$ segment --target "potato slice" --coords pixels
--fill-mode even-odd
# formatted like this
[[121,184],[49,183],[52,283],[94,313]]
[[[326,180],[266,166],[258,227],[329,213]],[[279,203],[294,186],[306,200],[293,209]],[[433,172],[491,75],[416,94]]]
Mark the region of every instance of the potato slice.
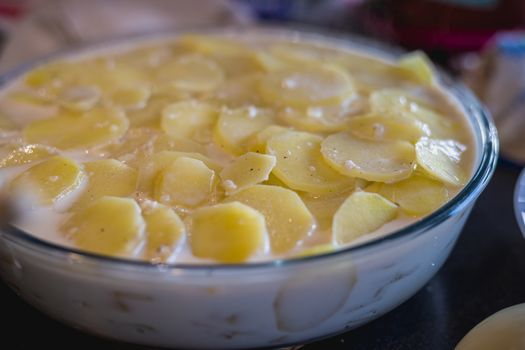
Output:
[[405,55],[401,57],[398,61],[398,66],[406,71],[411,76],[417,81],[423,84],[432,85],[435,81],[435,77],[433,64],[426,55],[426,54],[421,51],[416,51]]
[[250,107],[230,110],[230,109],[224,110],[220,115],[214,130],[214,140],[220,147],[233,154],[238,155],[242,154],[248,148],[247,144],[253,135],[274,123],[274,116],[272,112],[268,110]]
[[418,141],[415,148],[416,150],[417,163],[431,176],[453,186],[459,186],[465,184],[467,177],[464,171],[461,167],[461,155],[466,150],[466,146],[454,140],[437,140],[424,137]]
[[214,100],[221,104],[225,105],[230,108],[236,108],[254,106],[262,106],[262,100],[258,93],[257,88],[262,75],[258,74],[251,74],[226,80],[218,87],[214,95]]
[[344,192],[327,195],[317,195],[303,194],[301,197],[306,206],[314,216],[316,221],[316,235],[319,236],[323,234],[320,232],[331,230],[333,218],[335,214],[341,205],[348,197],[351,192],[345,190]]
[[268,180],[270,173],[276,164],[276,160],[275,156],[250,152],[249,152],[237,158],[223,169],[220,174],[222,185],[226,192],[226,194],[230,194],[242,189],[262,182]]
[[142,109],[146,106],[149,99],[151,95],[151,90],[148,86],[144,85],[145,86],[134,86],[121,89],[115,91],[111,96],[111,102],[117,106],[122,108],[125,110],[138,110]]
[[259,253],[265,253],[267,244],[267,232],[264,218],[262,214],[246,205],[236,202],[219,204],[211,207],[200,208],[193,213],[190,240],[191,250],[195,256],[214,260],[226,263],[242,263]]
[[55,149],[46,146],[34,144],[20,146],[15,148],[11,151],[4,157],[0,161],[0,168],[18,166],[31,163],[49,158],[54,155],[58,153]]
[[286,132],[291,129],[277,125],[270,125],[259,132],[252,138],[247,142],[247,148],[252,151],[258,153],[266,153],[266,145],[268,140],[272,137]]
[[319,194],[335,192],[354,187],[354,179],[342,175],[326,164],[320,151],[322,138],[316,135],[303,132],[289,131],[271,138],[267,141],[267,153],[277,156],[277,164],[273,171],[274,174],[289,187],[296,190]]
[[161,125],[162,111],[165,107],[177,101],[178,100],[168,96],[161,96],[155,95],[150,97],[143,109],[130,110],[126,112],[131,127],[147,127],[151,128],[160,129]]
[[303,64],[318,64],[321,62],[329,62],[335,57],[341,56],[341,51],[325,46],[308,43],[292,42],[288,42],[284,43],[281,43],[270,46],[269,51],[277,58],[292,65]]
[[218,64],[212,60],[203,56],[196,54],[191,54],[179,57],[175,60],[163,65],[159,71],[157,76],[160,82],[167,84],[183,91],[196,92],[204,92],[216,89],[224,78],[224,73]]
[[427,125],[416,119],[400,115],[398,116],[387,116],[370,114],[351,118],[348,122],[348,129],[357,136],[364,139],[380,141],[384,140],[391,141],[399,140],[406,141],[413,143],[417,142],[422,137],[429,136],[431,132]]
[[79,115],[65,112],[51,118],[34,121],[28,124],[23,131],[23,135],[26,141],[30,143],[38,143],[47,145],[66,150],[73,149],[87,149],[96,146],[100,146],[116,140],[125,134],[128,128],[129,123],[124,114],[118,110],[105,108],[98,108]]
[[181,156],[183,157],[179,157],[159,173],[155,182],[154,194],[154,198],[161,203],[172,206],[179,205],[190,207],[194,207],[207,201],[212,194],[215,180],[215,172],[207,167],[205,163],[197,159]]
[[279,70],[266,74],[261,81],[259,86],[259,90],[265,101],[271,104],[303,108],[310,105],[322,106],[340,103],[353,93],[353,86],[348,76],[341,70],[332,66],[308,65]]
[[315,228],[315,222],[313,217],[298,195],[293,191],[281,187],[264,185],[256,185],[239,191],[233,194],[226,199],[227,202],[237,201],[245,204],[259,211],[264,215],[269,234],[271,249],[274,254],[283,254],[295,248],[303,240],[308,237]]
[[99,101],[101,97],[101,92],[99,88],[95,86],[89,85],[79,85],[70,87],[62,91],[58,97],[58,103],[63,107],[69,110],[76,112],[82,112],[87,111],[93,108]]
[[140,208],[134,200],[129,198],[121,198],[108,196],[100,198],[81,210],[73,213],[61,227],[61,231],[81,249],[91,252],[100,254],[125,257],[133,255],[145,236],[145,224],[141,214]]
[[33,166],[20,174],[11,181],[10,186],[10,190],[17,194],[30,196],[36,200],[41,205],[51,205],[56,204],[64,199],[80,186],[85,176],[79,164],[73,160],[62,156],[55,156]]
[[162,110],[161,128],[170,136],[176,138],[185,138],[197,141],[206,142],[211,140],[212,128],[217,118],[218,113],[215,107],[209,104],[195,100],[191,100],[173,103],[167,106]]
[[448,189],[441,182],[421,176],[413,176],[408,179],[392,184],[376,183],[376,186],[365,189],[369,192],[376,192],[398,205],[406,213],[410,215],[421,216],[426,215],[438,209],[449,200],[449,196]]
[[346,132],[329,135],[321,144],[321,151],[328,164],[344,175],[361,178],[369,181],[392,182],[401,180],[410,176],[415,167],[415,153],[414,146],[407,142],[403,141],[390,141],[376,142],[357,138],[351,134]]
[[136,170],[114,159],[103,159],[84,163],[84,169],[87,175],[87,186],[80,197],[73,205],[73,210],[77,210],[104,196],[127,197],[133,195],[137,187],[138,174]]
[[155,263],[163,262],[167,262],[184,240],[185,231],[185,227],[179,216],[169,207],[160,204],[156,204],[151,208],[143,210],[143,215],[146,225],[146,245],[143,252],[143,256],[145,259]]
[[378,194],[358,191],[348,197],[334,215],[332,228],[333,232],[333,240],[334,244],[339,245],[347,244],[360,237],[376,230],[396,217],[398,209],[396,205]]

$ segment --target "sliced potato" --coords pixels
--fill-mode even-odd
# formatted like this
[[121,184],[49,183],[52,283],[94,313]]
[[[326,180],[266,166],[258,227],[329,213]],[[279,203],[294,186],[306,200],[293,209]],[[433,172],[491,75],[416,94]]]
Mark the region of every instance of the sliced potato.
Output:
[[55,156],[35,165],[20,174],[11,181],[10,186],[10,190],[16,194],[20,194],[24,196],[29,196],[41,205],[52,205],[64,199],[80,186],[85,176],[79,164],[73,160],[62,156]]
[[395,204],[389,201],[378,194],[358,191],[348,197],[334,215],[332,228],[333,232],[333,240],[334,244],[339,245],[347,244],[360,237],[376,230],[396,217],[398,208]]
[[415,146],[418,165],[422,167],[429,175],[446,183],[451,185],[458,186],[465,184],[467,177],[464,170],[461,167],[461,155],[466,150],[466,146],[454,140],[437,140],[425,137],[418,141]]
[[403,56],[398,60],[398,66],[405,70],[417,81],[423,84],[430,85],[434,83],[435,79],[434,68],[432,63],[426,55],[426,54],[421,51],[416,51]]
[[324,46],[307,43],[293,42],[286,42],[273,45],[269,48],[270,53],[274,55],[276,58],[293,65],[302,64],[319,64],[319,62],[324,62],[331,61],[333,58],[341,55],[341,51],[336,49]]
[[145,235],[145,224],[141,214],[140,208],[133,199],[128,198],[108,197],[100,198],[81,210],[73,213],[61,227],[61,231],[81,249],[100,254],[115,256],[128,256],[132,255],[142,241]]
[[195,100],[183,101],[168,105],[162,111],[161,127],[169,136],[176,138],[185,138],[197,141],[208,142],[211,138],[212,128],[217,118],[218,113],[215,107],[209,104]]
[[344,175],[361,178],[369,181],[392,182],[401,180],[410,176],[415,167],[415,153],[414,146],[407,142],[403,141],[388,141],[376,142],[357,138],[350,133],[343,132],[328,136],[321,144],[321,151],[328,164]]
[[111,96],[111,100],[113,104],[126,110],[137,110],[142,109],[146,106],[149,99],[151,95],[151,89],[146,85],[141,86],[134,86],[121,89],[115,91]]
[[297,194],[291,190],[276,186],[256,185],[239,191],[233,194],[226,199],[227,202],[237,201],[245,204],[261,212],[265,217],[269,235],[272,252],[276,254],[283,254],[293,249],[315,229],[315,222],[313,217]]
[[334,215],[341,205],[348,197],[351,192],[345,190],[344,192],[327,195],[312,195],[306,194],[300,195],[303,201],[315,218],[316,222],[316,235],[321,235],[321,232],[331,230],[332,223]]
[[76,112],[82,112],[87,111],[93,108],[99,101],[102,95],[100,90],[98,87],[90,85],[76,85],[68,88],[62,91],[58,97],[58,103],[63,107],[69,110]]
[[343,71],[332,66],[306,65],[292,68],[279,70],[271,72],[264,76],[259,85],[259,91],[267,103],[301,108],[311,105],[328,105],[340,103],[346,99],[354,91],[353,86],[349,78]]
[[155,182],[154,195],[155,199],[164,204],[174,206],[179,205],[193,207],[203,203],[209,199],[213,191],[215,176],[215,172],[207,167],[205,163],[197,159],[182,156],[179,157],[159,173]]
[[190,247],[195,256],[226,263],[242,263],[259,253],[264,253],[266,249],[267,235],[265,220],[262,214],[246,205],[236,202],[231,202],[198,209],[193,213],[190,240]]
[[159,129],[161,125],[162,110],[167,106],[179,100],[172,97],[166,96],[162,96],[154,95],[156,96],[151,96],[144,107],[140,109],[132,110],[127,111],[126,114],[130,122],[130,127],[146,127]]
[[77,210],[104,196],[127,197],[133,195],[137,187],[138,174],[136,170],[114,159],[103,159],[84,163],[84,169],[87,175],[87,187],[73,205],[73,210]]
[[23,131],[23,135],[25,140],[30,143],[38,143],[47,145],[62,149],[88,149],[95,146],[101,146],[116,140],[125,134],[128,128],[129,123],[124,114],[114,109],[102,108],[98,108],[79,115],[65,112],[51,118],[34,121],[28,124]]
[[183,242],[185,233],[185,227],[179,216],[170,208],[160,204],[156,204],[153,208],[143,211],[143,215],[146,225],[146,245],[143,252],[143,256],[145,259],[155,263],[162,262],[167,262],[169,258],[173,255],[177,248]]
[[38,161],[43,160],[57,154],[57,150],[50,147],[41,145],[33,144],[24,145],[17,147],[12,150],[4,157],[0,161],[0,168],[18,166],[31,163]]
[[274,123],[274,116],[272,112],[268,110],[250,107],[230,110],[230,109],[224,110],[220,115],[214,130],[214,140],[220,147],[233,154],[238,155],[244,153],[251,137],[260,131]]
[[222,185],[226,192],[226,195],[250,186],[255,185],[264,181],[268,180],[270,173],[276,164],[276,160],[275,156],[250,152],[249,152],[237,158],[223,169],[220,174]]
[[288,128],[277,125],[270,125],[259,132],[252,138],[247,142],[247,148],[252,151],[258,153],[266,153],[266,146],[268,139],[274,136],[281,134],[290,130]]
[[385,140],[391,141],[400,140],[407,141],[413,143],[417,142],[422,137],[429,136],[431,132],[428,125],[416,119],[400,115],[398,116],[387,116],[370,114],[351,118],[348,122],[348,127],[351,132],[357,136],[364,139],[380,141]]
[[270,138],[267,143],[267,153],[277,156],[277,164],[273,171],[274,174],[289,187],[296,190],[319,194],[336,192],[353,187],[355,183],[353,179],[342,175],[327,165],[320,151],[322,138],[316,135],[304,132],[290,131]]
[[251,74],[226,80],[218,87],[214,95],[214,99],[219,103],[223,104],[230,108],[236,108],[254,106],[262,106],[262,101],[257,91],[257,87],[261,78],[261,74]]

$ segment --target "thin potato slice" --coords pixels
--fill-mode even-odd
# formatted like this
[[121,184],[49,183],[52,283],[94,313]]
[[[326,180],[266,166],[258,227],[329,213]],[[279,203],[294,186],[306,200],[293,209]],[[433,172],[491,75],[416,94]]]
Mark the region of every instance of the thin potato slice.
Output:
[[348,197],[334,215],[332,228],[333,232],[333,240],[334,244],[339,245],[347,244],[360,237],[376,230],[396,217],[398,208],[395,204],[375,193],[371,193],[358,191]]
[[398,205],[406,213],[410,215],[421,216],[426,215],[438,209],[449,200],[449,196],[448,189],[441,182],[421,176],[413,176],[408,179],[392,184],[374,183],[378,185],[366,189],[366,191],[378,193]]
[[41,205],[51,205],[56,204],[64,199],[80,186],[85,176],[83,171],[79,164],[73,160],[62,156],[55,156],[33,166],[27,170],[21,173],[10,182],[10,190],[17,194],[26,196],[30,196]]
[[270,138],[267,143],[267,153],[277,156],[277,164],[273,171],[274,174],[289,187],[293,189],[318,194],[331,193],[354,187],[355,182],[354,179],[342,175],[327,165],[320,150],[322,138],[316,135],[302,132],[290,131]]
[[247,148],[252,151],[258,153],[266,153],[266,146],[267,142],[271,137],[279,135],[286,132],[291,129],[277,125],[271,125],[258,132],[254,137],[249,140],[247,144]]
[[246,205],[236,202],[219,204],[211,207],[200,208],[192,214],[192,221],[190,241],[191,250],[195,256],[226,263],[242,263],[259,253],[264,253],[266,249],[267,235],[265,220],[262,214]]
[[95,253],[114,256],[131,256],[143,240],[145,235],[145,224],[141,214],[140,208],[133,199],[106,196],[95,201],[90,205],[79,211],[73,213],[71,217],[62,225],[61,230],[66,236],[74,242],[76,246],[84,250]]
[[200,160],[187,157],[178,157],[175,161],[164,169],[157,177],[155,182],[154,195],[155,199],[164,204],[172,206],[180,205],[190,207],[194,207],[205,202],[210,198],[213,191],[215,176],[215,172],[207,167],[205,163]]
[[455,186],[463,185],[466,181],[466,175],[460,164],[462,153],[466,150],[466,146],[454,140],[438,140],[427,138],[423,138],[415,144],[416,154],[418,165],[422,167],[429,175],[446,183]]
[[68,113],[63,113],[51,118],[34,121],[27,125],[23,132],[24,139],[30,143],[38,143],[47,145],[66,150],[73,149],[87,149],[96,146],[101,146],[116,140],[125,134],[128,128],[129,123],[124,114],[117,110],[113,109],[94,109],[90,111],[79,115]]
[[70,87],[62,91],[58,97],[58,103],[63,107],[69,110],[76,112],[82,112],[87,111],[93,108],[99,101],[102,95],[100,90],[98,87],[90,85],[79,85]]
[[126,114],[129,120],[131,127],[148,127],[153,128],[160,129],[161,125],[162,110],[167,106],[179,100],[171,97],[165,96],[151,96],[144,107],[140,109],[134,110],[129,110]]
[[416,51],[403,56],[398,60],[398,66],[403,69],[407,71],[409,75],[413,76],[414,79],[422,84],[431,85],[435,82],[435,77],[433,64],[426,55],[421,51]]
[[225,190],[226,194],[230,194],[242,189],[262,182],[268,180],[269,175],[276,164],[276,160],[275,156],[250,152],[237,158],[223,169],[220,174],[222,185]]
[[416,119],[403,116],[383,116],[371,114],[351,118],[348,122],[348,129],[357,136],[364,139],[379,141],[385,140],[390,141],[401,140],[415,143],[422,137],[430,135],[430,130],[427,125]]
[[328,195],[315,195],[303,194],[301,197],[303,201],[315,218],[317,227],[316,226],[317,235],[321,235],[321,232],[331,230],[332,223],[334,215],[341,205],[348,197],[351,192],[345,191],[345,192]]
[[179,216],[169,207],[159,204],[155,204],[153,208],[143,210],[143,215],[146,225],[146,245],[143,252],[143,257],[148,260],[154,263],[158,263],[167,262],[169,258],[173,255],[184,239],[185,231],[185,227]]
[[251,137],[260,131],[274,123],[274,116],[272,112],[268,110],[250,107],[230,110],[226,108],[220,115],[214,130],[214,140],[220,147],[233,154],[239,155],[244,152]]
[[268,73],[261,81],[259,86],[259,90],[265,101],[271,104],[303,108],[310,105],[330,105],[340,103],[346,99],[354,91],[353,86],[349,78],[343,71],[332,66],[306,65],[287,69],[283,69]]
[[0,161],[0,168],[18,166],[31,163],[49,158],[54,155],[58,153],[55,149],[46,146],[34,144],[20,146],[15,148],[11,151],[4,157]]
[[269,48],[270,53],[278,59],[293,65],[302,64],[319,64],[319,62],[325,62],[330,61],[335,57],[341,56],[341,51],[328,47],[319,45],[293,42],[286,42],[273,45]]
[[161,128],[170,136],[176,138],[186,138],[205,142],[211,140],[212,127],[216,120],[218,113],[215,107],[209,104],[195,100],[190,100],[173,103],[169,105],[162,110]]
[[138,174],[136,170],[114,159],[103,159],[84,163],[84,169],[87,175],[87,186],[80,197],[73,205],[73,210],[77,210],[104,196],[128,197],[134,194],[137,186]]
[[346,132],[329,135],[321,144],[321,151],[328,164],[344,175],[361,178],[369,181],[392,182],[398,181],[409,177],[415,167],[415,153],[414,146],[407,142],[403,141],[390,141],[376,142],[357,138],[351,134]]
[[219,103],[223,104],[230,108],[236,108],[252,106],[262,106],[262,101],[257,91],[257,87],[261,78],[261,74],[249,74],[249,75],[238,77],[224,81],[217,89],[214,95],[214,99]]
[[126,110],[137,110],[142,109],[146,106],[149,99],[151,95],[151,89],[147,86],[134,86],[122,89],[116,90],[111,96],[111,100],[113,104]]
[[271,248],[272,252],[276,254],[283,254],[293,249],[305,239],[315,228],[315,221],[312,215],[308,210],[297,193],[281,187],[264,185],[256,185],[234,193],[225,200],[229,202],[237,201],[245,204],[261,212],[265,217],[269,235]]

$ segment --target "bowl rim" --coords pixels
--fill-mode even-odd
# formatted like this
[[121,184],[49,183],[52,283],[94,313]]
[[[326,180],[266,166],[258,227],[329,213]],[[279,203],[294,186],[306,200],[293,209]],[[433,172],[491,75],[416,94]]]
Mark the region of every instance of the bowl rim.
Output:
[[[496,168],[499,151],[499,144],[496,128],[489,112],[466,86],[452,78],[441,69],[437,67],[439,84],[455,98],[466,114],[480,153],[479,163],[466,185],[447,203],[429,215],[409,225],[386,235],[377,237],[352,246],[314,255],[274,259],[266,261],[230,264],[218,263],[156,263],[128,258],[107,256],[57,244],[38,238],[10,224],[0,229],[0,239],[5,233],[7,238],[26,245],[33,249],[38,248],[62,255],[66,258],[74,255],[77,261],[81,258],[85,260],[122,266],[164,271],[174,269],[200,271],[217,271],[250,270],[295,265],[311,262],[318,262],[353,254],[399,240],[411,236],[415,237],[421,235],[467,207],[476,200],[488,183]],[[258,35],[283,35],[289,38],[305,38],[315,42],[325,41],[355,50],[363,49],[365,55],[381,54],[393,58],[405,52],[398,47],[351,33],[344,33],[322,28],[314,28],[301,25],[297,26],[253,25],[244,26],[237,25],[207,28],[171,30],[166,32],[154,32],[123,36],[97,42],[73,46],[29,61],[5,73],[0,76],[0,89],[5,88],[30,70],[56,59],[79,56],[86,51],[111,50],[112,46],[169,40],[185,34],[217,34],[244,35],[248,33]]]

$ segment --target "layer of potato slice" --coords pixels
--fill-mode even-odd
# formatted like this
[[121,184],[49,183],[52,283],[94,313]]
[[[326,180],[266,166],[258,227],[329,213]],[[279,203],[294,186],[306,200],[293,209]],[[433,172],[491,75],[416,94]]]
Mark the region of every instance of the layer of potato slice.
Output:
[[331,228],[334,215],[341,205],[348,197],[351,192],[345,191],[340,193],[336,193],[329,195],[314,195],[306,194],[300,195],[303,201],[315,218],[316,222],[316,235],[321,235],[321,232],[328,232]]
[[228,263],[241,263],[260,253],[265,253],[267,244],[267,233],[264,216],[256,210],[239,202],[231,202],[198,209],[192,215],[191,225],[190,246],[193,254],[197,257]]
[[277,156],[277,164],[273,171],[274,174],[289,187],[293,189],[317,194],[330,193],[354,187],[354,180],[339,173],[326,164],[320,151],[321,143],[323,139],[319,136],[309,133],[293,131],[289,131],[270,138],[267,143],[267,153]]
[[146,244],[144,248],[143,255],[145,259],[155,263],[163,262],[167,262],[169,258],[173,255],[184,240],[185,231],[186,231],[184,224],[178,215],[169,207],[156,203],[152,208],[144,209],[142,214],[146,224]]
[[137,187],[138,174],[136,170],[114,159],[104,159],[102,160],[91,161],[83,164],[85,172],[87,175],[87,184],[81,195],[73,205],[73,210],[77,210],[104,196],[127,197],[133,195]]
[[230,108],[236,108],[252,106],[261,106],[262,102],[261,98],[257,91],[257,87],[261,78],[261,74],[251,74],[226,80],[218,87],[214,95],[214,100]]
[[413,145],[405,141],[385,141],[377,142],[358,138],[347,132],[343,132],[328,136],[321,144],[321,151],[328,164],[344,175],[361,178],[369,181],[392,182],[401,180],[410,176],[415,167],[415,151]]
[[435,82],[435,77],[433,65],[427,56],[421,51],[417,51],[410,53],[403,56],[397,62],[399,67],[405,70],[417,81],[423,84],[427,85],[431,85]]
[[207,167],[205,163],[197,159],[182,156],[178,158],[160,172],[155,180],[154,197],[156,200],[164,204],[173,206],[180,205],[188,207],[194,207],[207,201],[211,196],[213,190],[216,177],[214,171]]
[[349,243],[362,236],[378,229],[396,217],[398,209],[396,205],[378,194],[360,191],[356,191],[346,199],[334,215],[332,228],[333,232],[333,240],[334,244],[341,245]]
[[352,133],[361,138],[378,141],[385,140],[391,141],[402,140],[414,143],[418,141],[421,137],[429,136],[431,132],[428,126],[419,120],[401,115],[397,116],[388,116],[371,114],[351,118],[348,122],[347,127]]
[[406,213],[410,215],[421,216],[426,215],[438,209],[449,200],[449,194],[448,190],[444,184],[438,181],[421,176],[414,175],[407,179],[392,184],[376,183],[365,191],[378,193],[396,204]]
[[233,154],[238,155],[244,153],[247,144],[251,137],[260,131],[274,123],[274,117],[273,112],[265,109],[261,109],[254,107],[245,107],[247,108],[229,109],[224,110],[220,115],[217,121],[214,131],[214,140],[220,147]]
[[426,171],[429,175],[446,183],[451,185],[458,186],[463,185],[466,181],[466,175],[460,164],[462,153],[466,150],[466,146],[454,140],[438,140],[425,137],[418,141],[415,146],[418,165]]
[[292,68],[279,70],[266,74],[261,81],[259,85],[259,91],[267,103],[295,107],[305,107],[311,105],[327,105],[340,103],[346,99],[353,91],[353,86],[348,76],[343,71],[331,66],[307,65]]
[[247,148],[251,151],[258,153],[266,153],[266,145],[268,140],[272,137],[286,132],[291,129],[281,126],[277,125],[270,125],[259,132],[247,142]]
[[84,250],[95,253],[114,256],[131,256],[143,241],[145,234],[145,224],[141,214],[140,206],[132,199],[107,196],[98,199],[86,207],[73,213],[61,227],[61,230],[66,237],[74,242],[77,247]]
[[18,166],[31,163],[38,161],[43,160],[57,154],[58,152],[57,150],[47,146],[35,144],[30,144],[26,145],[22,145],[14,148],[9,152],[2,158],[0,160],[0,168]]
[[23,133],[24,138],[27,142],[43,144],[55,147],[59,149],[88,149],[96,146],[100,146],[116,140],[125,134],[128,128],[129,122],[123,113],[116,109],[104,108],[97,108],[82,114],[78,114],[63,112],[52,118],[37,120],[30,123],[24,128]]
[[167,106],[162,110],[161,128],[169,135],[175,138],[185,138],[205,142],[211,140],[212,127],[217,119],[218,111],[213,105],[195,100],[189,100],[174,103]]
[[14,178],[10,184],[10,190],[17,194],[28,197],[42,205],[49,205],[56,204],[65,199],[76,189],[80,186],[85,176],[83,171],[80,165],[72,159],[61,156],[54,156],[31,167]]
[[131,127],[147,127],[151,128],[160,129],[161,124],[162,110],[167,106],[179,100],[168,96],[160,95],[155,95],[150,97],[147,103],[143,108],[134,110],[130,110],[126,112]]
[[315,221],[312,215],[297,194],[291,190],[276,186],[260,185],[256,185],[237,192],[227,197],[226,202],[237,201],[245,204],[261,212],[265,217],[269,235],[272,252],[276,254],[283,254],[293,249],[315,229]]
[[223,188],[224,188],[227,195],[250,186],[258,184],[264,181],[268,180],[270,174],[276,164],[276,160],[275,156],[250,152],[248,152],[234,160],[221,171],[220,176]]
[[91,85],[76,85],[68,88],[62,91],[58,97],[58,103],[63,107],[69,110],[76,112],[83,112],[91,109],[98,103],[100,99],[102,94],[99,88],[95,86]]
[[111,102],[117,106],[126,110],[137,110],[142,109],[146,106],[149,99],[151,95],[151,89],[146,85],[142,86],[132,86],[125,88],[117,90],[111,95]]

